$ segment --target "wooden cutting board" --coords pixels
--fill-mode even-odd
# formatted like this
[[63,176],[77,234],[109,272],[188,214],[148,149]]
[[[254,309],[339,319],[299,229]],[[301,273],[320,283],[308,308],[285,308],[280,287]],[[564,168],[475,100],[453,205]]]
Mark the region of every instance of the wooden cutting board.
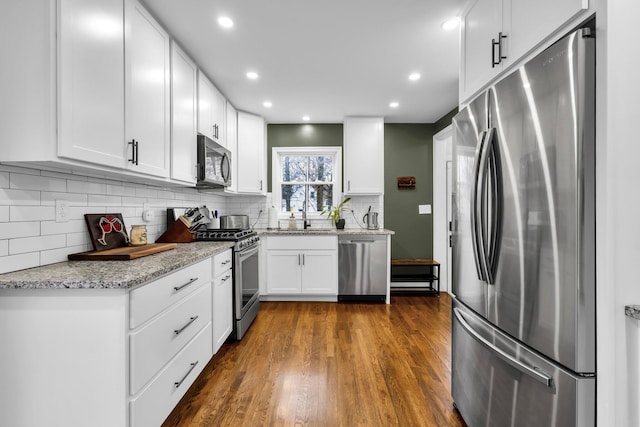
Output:
[[67,255],[69,260],[129,260],[138,258],[176,248],[178,244],[174,243],[155,243],[142,246],[121,247],[102,251],[94,251],[72,254]]

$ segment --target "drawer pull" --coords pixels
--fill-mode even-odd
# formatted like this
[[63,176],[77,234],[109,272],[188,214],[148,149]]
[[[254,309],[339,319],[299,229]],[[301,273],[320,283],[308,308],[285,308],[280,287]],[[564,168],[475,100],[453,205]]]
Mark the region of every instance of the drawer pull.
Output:
[[190,368],[183,378],[179,381],[174,383],[175,387],[178,388],[179,388],[196,366],[197,365],[199,361],[197,361],[190,364]]
[[195,317],[190,317],[190,320],[181,328],[177,330],[174,330],[174,332],[177,336],[178,335],[185,329],[195,321],[200,316],[193,316]]
[[194,277],[196,278],[191,278],[188,282],[183,285],[174,287],[175,292],[176,291],[179,291],[184,288],[198,280],[198,277]]
[[225,265],[231,262],[231,260],[226,260],[222,262],[221,265]]
[[223,282],[224,282],[230,278],[231,276],[229,275],[227,275],[220,280]]

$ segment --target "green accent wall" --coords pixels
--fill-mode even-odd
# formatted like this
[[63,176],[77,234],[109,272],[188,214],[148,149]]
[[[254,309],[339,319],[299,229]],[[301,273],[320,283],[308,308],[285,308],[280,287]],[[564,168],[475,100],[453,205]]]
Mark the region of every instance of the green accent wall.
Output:
[[267,191],[272,191],[272,147],[297,147],[320,146],[343,146],[343,124],[268,124],[267,129]]
[[[418,215],[418,204],[432,204],[433,196],[432,188],[433,184],[432,164],[434,124],[401,124],[385,123],[384,130],[385,150],[384,148],[385,163],[384,228],[396,231],[391,240],[391,258],[432,258],[433,225],[432,221],[433,215]],[[414,190],[400,190],[397,186],[397,180],[398,176],[416,176],[416,186]]]
[[445,128],[452,123],[452,119],[458,112],[458,107],[456,107],[448,113],[446,114],[435,123],[434,124],[434,135],[436,134]]

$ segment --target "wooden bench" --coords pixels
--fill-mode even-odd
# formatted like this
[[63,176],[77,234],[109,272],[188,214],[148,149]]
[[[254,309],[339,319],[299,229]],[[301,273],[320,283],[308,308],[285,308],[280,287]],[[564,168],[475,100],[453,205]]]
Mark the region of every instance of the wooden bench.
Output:
[[[440,263],[432,259],[391,259],[391,284],[392,290],[424,290],[435,293],[439,296],[440,291],[439,286]],[[394,287],[393,282],[427,282],[428,286],[424,287],[418,286]]]

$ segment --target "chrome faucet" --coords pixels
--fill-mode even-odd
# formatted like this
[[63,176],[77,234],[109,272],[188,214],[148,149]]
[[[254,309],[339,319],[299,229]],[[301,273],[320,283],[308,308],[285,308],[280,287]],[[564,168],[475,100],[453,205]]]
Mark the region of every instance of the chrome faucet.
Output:
[[306,229],[310,227],[311,225],[310,220],[307,220],[307,215],[306,217],[307,211],[307,203],[306,199],[303,203],[302,217],[303,221],[303,228]]

